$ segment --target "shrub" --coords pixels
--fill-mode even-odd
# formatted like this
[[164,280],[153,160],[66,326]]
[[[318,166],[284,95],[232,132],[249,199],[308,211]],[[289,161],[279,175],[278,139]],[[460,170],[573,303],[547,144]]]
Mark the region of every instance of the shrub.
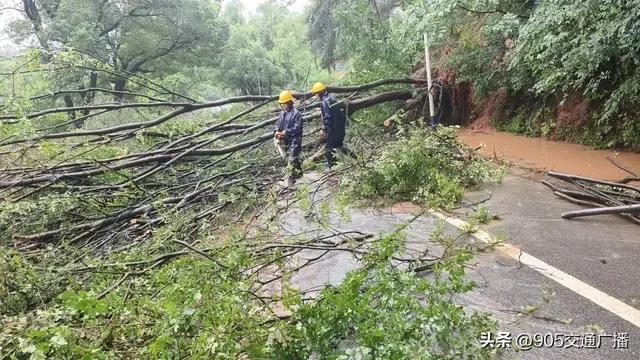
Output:
[[[221,358],[308,359],[314,354],[324,358],[343,358],[354,353],[366,353],[368,359],[430,359],[491,358],[494,350],[480,348],[480,333],[495,330],[496,324],[487,313],[468,312],[453,300],[455,295],[471,290],[475,284],[464,277],[465,264],[471,257],[468,247],[454,247],[433,267],[431,276],[425,277],[408,267],[398,267],[393,258],[404,250],[404,236],[398,231],[377,239],[364,259],[361,268],[351,271],[339,286],[325,288],[318,298],[302,300],[302,293],[293,287],[286,276],[283,282],[282,302],[288,316],[280,319],[267,304],[254,293],[254,279],[240,276],[238,271],[257,264],[253,254],[234,239],[222,245],[216,256],[229,267],[222,269],[200,255],[178,258],[157,269],[139,273],[103,298],[99,295],[123,274],[109,271],[82,275],[83,283],[67,287],[67,291],[37,310],[12,316],[0,317],[0,350],[7,358],[62,359],[79,358],[104,359],[111,358],[166,359],[180,356],[197,359]],[[36,269],[25,265],[15,254],[0,251],[0,264],[8,263],[12,272],[11,283],[23,289],[38,282]],[[11,314],[24,308],[24,299],[8,296],[0,282],[0,299],[8,298],[16,308]],[[452,236],[441,241],[454,241]],[[157,251],[163,244],[156,244]]]
[[461,359],[465,358],[488,359],[494,354],[491,350],[480,348],[478,340],[481,333],[494,328],[497,324],[485,313],[472,312],[466,313],[463,307],[451,300],[454,294],[467,292],[474,287],[474,283],[464,278],[464,263],[472,258],[468,252],[460,248],[449,255],[447,260],[437,265],[432,280],[393,265],[390,257],[398,243],[398,237],[388,236],[381,239],[379,251],[374,258],[365,259],[364,267],[349,273],[344,281],[335,288],[326,288],[318,301],[305,304],[292,316],[288,330],[288,342],[276,345],[277,359],[305,359],[314,354],[321,354],[321,358],[353,359]]
[[487,162],[472,155],[470,150],[459,143],[455,136],[456,129],[452,127],[441,127],[434,132],[424,128],[416,128],[409,130],[408,135],[390,144],[372,164],[347,180],[347,186],[351,193],[361,198],[384,198],[392,200],[410,200],[436,207],[448,208],[460,200],[466,188],[473,187],[483,183],[498,180],[501,176],[501,170],[494,168]]

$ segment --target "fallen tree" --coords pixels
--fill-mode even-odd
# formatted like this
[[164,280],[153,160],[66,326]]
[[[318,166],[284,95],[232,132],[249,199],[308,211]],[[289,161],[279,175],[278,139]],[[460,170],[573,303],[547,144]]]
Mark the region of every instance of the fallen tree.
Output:
[[[6,165],[0,177],[0,198],[15,207],[48,207],[44,203],[53,197],[64,200],[65,206],[45,221],[29,217],[5,227],[6,235],[14,240],[14,246],[25,251],[36,251],[42,244],[62,241],[96,251],[111,246],[125,239],[140,239],[148,236],[155,226],[163,223],[163,216],[176,210],[193,211],[192,217],[200,222],[212,218],[228,204],[221,200],[221,193],[239,190],[260,193],[269,191],[275,180],[281,176],[282,168],[270,147],[263,145],[272,138],[272,132],[264,130],[274,125],[277,118],[272,110],[265,110],[265,106],[276,101],[275,95],[233,97],[209,102],[166,102],[147,95],[148,102],[111,103],[43,109],[25,114],[1,114],[0,118],[13,126],[25,120],[46,123],[48,116],[82,110],[86,115],[81,118],[88,127],[92,119],[100,119],[112,113],[170,110],[149,120],[139,121],[135,118],[117,125],[65,130],[79,118],[44,127],[25,135],[16,134],[0,142],[0,152],[4,152]],[[399,84],[422,84],[420,79],[384,79],[370,83],[345,87],[328,87],[332,93],[348,95],[337,99],[350,113],[386,102],[412,99],[412,91],[398,90],[368,93],[378,87]],[[232,115],[211,121],[178,136],[162,131],[167,124],[183,124],[200,111],[225,106],[231,104],[249,104],[246,108]],[[298,93],[293,96],[300,100],[299,107],[305,118],[307,135],[320,129],[318,105],[310,94]],[[42,148],[51,145],[61,150],[42,161]],[[125,150],[124,154],[106,157],[101,155],[114,147]],[[49,93],[53,97],[69,93],[66,89]],[[45,98],[47,94],[33,97],[33,102]],[[113,91],[103,91],[111,96]],[[75,90],[71,93],[87,93]],[[213,201],[214,207],[206,206]]]
[[612,159],[609,159],[612,164],[630,174],[631,176],[617,182],[605,181],[574,175],[555,172],[549,172],[548,175],[572,185],[572,188],[562,188],[547,181],[543,181],[544,185],[548,186],[557,196],[572,203],[590,208],[590,209],[565,212],[561,216],[566,219],[607,214],[616,214],[622,216],[640,225],[640,188],[629,184],[638,181],[638,174]]
[[[417,346],[390,357],[409,358],[431,352],[437,357],[451,352],[451,343],[456,343],[456,354],[490,353],[477,345],[477,333],[495,328],[487,314],[467,314],[461,306],[452,306],[451,297],[473,287],[463,276],[465,263],[470,257],[467,246],[452,246],[462,235],[433,234],[433,243],[448,244],[445,252],[406,247],[402,231],[422,213],[402,226],[395,226],[385,234],[369,234],[357,229],[338,229],[326,210],[335,205],[336,176],[308,177],[296,191],[284,191],[275,185],[286,169],[270,142],[278,108],[270,106],[276,97],[229,98],[212,102],[165,102],[156,94],[127,93],[122,95],[137,100],[120,104],[97,104],[76,109],[69,107],[34,108],[28,115],[3,114],[8,122],[0,125],[10,135],[0,142],[0,158],[4,168],[0,175],[0,273],[9,274],[0,281],[0,347],[10,356],[93,357],[158,358],[170,353],[199,357],[303,358],[340,351],[337,345],[375,322],[403,336],[362,342],[381,354],[412,337]],[[425,88],[377,90],[379,86],[417,83],[410,79],[388,80],[341,88],[330,88],[350,115],[379,104],[424,98]],[[348,173],[378,155],[382,138],[367,139],[367,131],[380,132],[381,127],[352,126],[349,144],[360,155],[337,169]],[[317,102],[307,94],[297,94],[297,105],[305,119],[303,152],[305,159],[323,145],[315,137],[322,126]],[[357,265],[340,284],[295,282],[292,277],[302,277],[340,256]],[[287,213],[302,211],[310,227],[285,225]],[[86,95],[90,92],[61,90],[31,101],[46,101],[49,97]],[[453,162],[464,162],[464,154],[453,151]],[[446,143],[451,138],[435,132],[431,135]],[[79,110],[84,117],[66,116]],[[434,308],[441,316],[433,323]],[[138,107],[140,97],[150,101]]]

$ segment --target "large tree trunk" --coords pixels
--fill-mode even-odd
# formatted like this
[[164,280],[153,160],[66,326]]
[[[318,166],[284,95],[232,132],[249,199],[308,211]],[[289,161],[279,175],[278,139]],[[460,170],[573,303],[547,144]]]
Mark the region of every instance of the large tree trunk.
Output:
[[[114,89],[114,91],[125,91],[128,79],[126,77],[122,76],[117,76],[115,80]],[[114,94],[114,101],[118,103],[120,103],[124,102],[124,94],[119,93],[121,94]]]
[[[90,77],[89,86],[87,86],[91,89],[98,87],[97,86],[97,80],[98,76],[97,72],[91,72]],[[92,105],[95,97],[95,91],[91,91],[87,93],[86,92],[85,105]],[[83,110],[83,115],[89,115],[90,111],[89,109],[85,109],[87,110]]]
[[[67,95],[64,95],[63,99],[67,108],[73,108],[74,106],[73,100],[69,94],[65,94]],[[76,116],[75,111],[72,110],[67,112],[69,119],[72,120],[76,119]],[[78,122],[75,121],[73,122],[76,127],[80,127],[78,123]]]
[[31,22],[33,26],[34,32],[44,52],[41,57],[44,62],[48,62],[51,58],[51,54],[49,52],[50,48],[43,28],[42,21],[39,11],[36,5],[35,0],[23,0],[24,10],[28,18]]
[[354,112],[358,110],[376,105],[385,102],[391,101],[408,100],[412,98],[412,95],[410,91],[392,91],[388,92],[382,93],[365,98],[352,101],[348,103],[348,109],[347,107],[348,114],[352,114]]

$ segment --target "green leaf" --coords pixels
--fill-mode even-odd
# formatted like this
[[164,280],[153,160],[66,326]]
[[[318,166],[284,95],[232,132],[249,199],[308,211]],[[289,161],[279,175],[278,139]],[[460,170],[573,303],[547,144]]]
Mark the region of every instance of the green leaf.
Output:
[[68,343],[66,339],[61,335],[60,334],[56,334],[49,340],[52,345],[57,348],[67,345],[68,345]]

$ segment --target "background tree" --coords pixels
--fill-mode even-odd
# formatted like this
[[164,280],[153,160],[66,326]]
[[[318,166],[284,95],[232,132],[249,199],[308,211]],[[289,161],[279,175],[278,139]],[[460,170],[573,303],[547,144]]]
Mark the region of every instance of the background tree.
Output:
[[306,21],[308,25],[308,38],[311,44],[314,53],[319,60],[320,65],[326,69],[331,70],[332,61],[339,56],[336,52],[336,39],[338,28],[333,10],[342,1],[334,0],[313,0],[308,10]]
[[306,26],[302,15],[291,12],[287,8],[276,3],[265,3],[257,8],[257,13],[247,19],[238,8],[224,11],[223,17],[230,27],[228,40],[223,49],[223,54],[216,72],[227,88],[243,94],[275,93],[284,88],[299,90],[307,90],[311,82],[326,79],[328,75],[317,66],[314,55],[306,39]]
[[[347,60],[346,57],[354,54],[353,45],[360,43],[355,39],[359,38],[365,42],[368,37],[379,38],[379,34],[368,32],[378,25],[382,25],[383,20],[389,17],[394,8],[398,7],[403,2],[394,0],[350,0],[346,1],[328,0],[312,0],[307,10],[306,20],[308,27],[308,38],[314,53],[320,61],[320,65],[330,70],[336,60]],[[353,43],[339,45],[339,41],[344,41],[354,39]]]
[[[115,70],[117,75],[109,80],[114,84],[113,89],[117,91],[125,90],[129,75],[158,72],[172,62],[189,59],[189,63],[194,64],[215,60],[226,37],[226,26],[218,18],[220,7],[219,1],[203,0],[135,0],[123,2],[109,0],[101,1],[61,0],[24,0],[26,20],[33,24],[31,33],[23,31],[29,28],[19,23],[13,26],[15,39],[20,39],[35,33],[43,49],[48,52],[54,46],[76,49],[105,63]],[[46,37],[41,30],[46,28]]]

